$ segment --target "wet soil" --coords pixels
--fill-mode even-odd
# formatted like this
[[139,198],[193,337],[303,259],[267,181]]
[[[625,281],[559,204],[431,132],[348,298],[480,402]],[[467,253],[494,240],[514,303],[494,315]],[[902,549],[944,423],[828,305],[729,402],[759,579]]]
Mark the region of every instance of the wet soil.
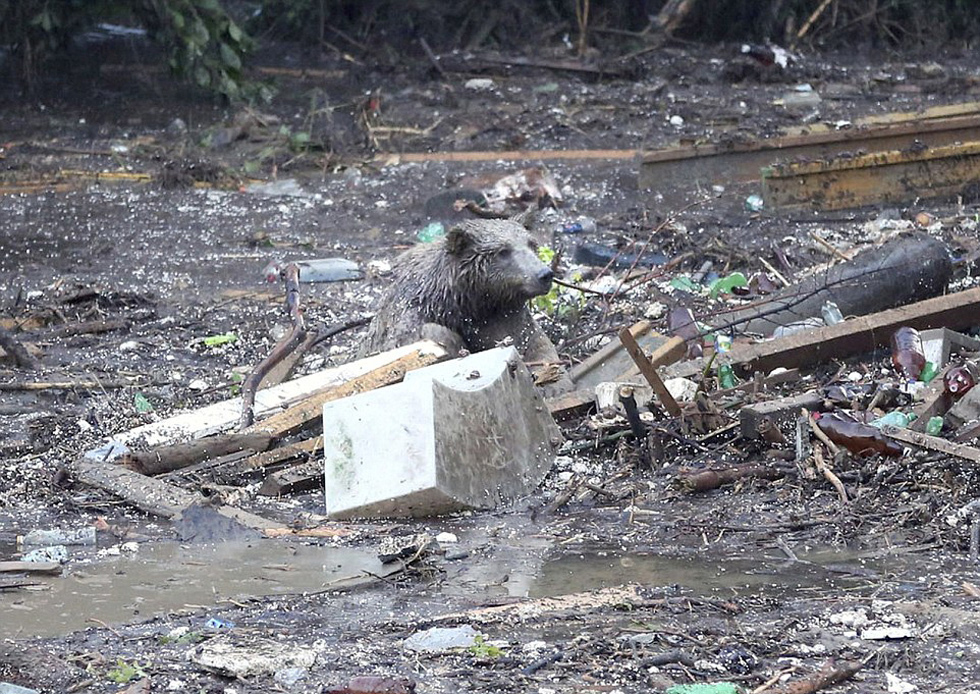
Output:
[[[895,678],[929,692],[980,685],[975,592],[980,570],[967,562],[968,528],[949,517],[973,498],[977,473],[954,458],[919,455],[892,462],[845,459],[838,470],[853,498],[844,504],[827,482],[799,471],[775,482],[749,480],[705,494],[683,495],[671,482],[678,469],[762,458],[762,450],[727,433],[671,438],[655,469],[638,469],[630,446],[603,442],[568,450],[536,494],[512,509],[429,520],[349,524],[349,534],[328,540],[256,540],[234,545],[177,544],[174,528],[58,473],[65,464],[114,433],[230,396],[235,378],[265,356],[287,326],[279,284],[266,284],[263,269],[273,260],[344,256],[368,272],[362,282],[304,285],[308,321],[323,327],[370,315],[384,286],[385,266],[428,222],[453,212],[425,205],[433,195],[542,163],[535,155],[508,160],[401,162],[398,153],[578,149],[649,149],[675,143],[769,137],[784,128],[975,99],[976,68],[961,56],[946,56],[939,74],[926,56],[810,54],[786,71],[747,63],[735,46],[669,45],[630,60],[626,76],[603,78],[552,70],[479,66],[442,77],[424,60],[392,65],[304,55],[287,47],[259,57],[280,88],[274,103],[250,111],[220,106],[165,77],[138,42],[105,47],[100,67],[79,55],[28,101],[10,87],[3,93],[0,216],[0,280],[3,322],[38,357],[37,373],[4,365],[3,382],[89,381],[74,388],[0,390],[0,560],[15,556],[14,536],[35,528],[86,526],[100,516],[109,523],[96,548],[75,549],[62,577],[29,577],[27,587],[0,589],[0,679],[46,691],[121,691],[118,663],[135,665],[154,690],[206,692],[328,691],[361,674],[409,678],[420,692],[660,691],[675,683],[732,681],[750,689],[816,672],[829,658],[865,664],[860,673],[834,691],[899,691]],[[667,280],[711,260],[717,273],[757,271],[778,245],[798,274],[830,258],[815,234],[845,253],[877,243],[921,213],[933,216],[924,226],[967,259],[979,244],[975,207],[946,200],[830,214],[749,212],[744,203],[752,185],[699,190],[678,179],[639,189],[636,160],[546,161],[565,200],[538,217],[537,233],[570,255],[573,238],[552,232],[582,215],[598,222],[586,239],[606,244],[649,241],[676,263],[614,300],[590,295],[576,311],[540,319],[570,363],[588,356],[617,329],[647,316],[663,327],[657,304],[689,304],[705,319],[725,306],[672,291]],[[235,502],[263,516],[304,527],[322,523],[322,496],[312,492],[269,501],[245,487]],[[374,557],[382,538],[446,532],[440,550],[385,578]],[[473,625],[486,639],[468,648],[428,653],[409,650],[404,639],[431,626]],[[806,370],[785,392],[853,370],[870,382],[888,375],[884,352]],[[284,658],[236,678],[202,665],[208,652],[225,646],[252,656],[280,646]],[[307,373],[352,359],[360,332],[340,333],[299,367]],[[795,110],[773,103],[804,82],[821,94],[820,104]],[[563,423],[570,442],[596,441],[605,430],[595,418]],[[631,585],[570,607],[540,598]],[[251,181],[298,182],[288,195],[255,193]],[[954,288],[973,286],[971,260],[958,266]],[[569,485],[589,481],[557,510],[550,506]],[[238,341],[211,348],[201,338],[228,332]],[[136,553],[99,553],[127,540],[138,542]],[[486,92],[464,87],[471,76],[494,80]],[[566,57],[559,48],[542,48],[539,57]],[[152,413],[137,409],[137,393],[151,403]]]

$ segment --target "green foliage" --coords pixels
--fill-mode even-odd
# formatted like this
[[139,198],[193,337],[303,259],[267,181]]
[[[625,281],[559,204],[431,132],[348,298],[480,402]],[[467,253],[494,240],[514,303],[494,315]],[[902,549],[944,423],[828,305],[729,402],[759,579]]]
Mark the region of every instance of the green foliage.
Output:
[[470,654],[479,658],[497,658],[505,654],[502,648],[487,643],[483,635],[476,635],[473,644],[465,650]]
[[57,52],[66,48],[71,38],[101,22],[125,22],[142,24],[152,38],[167,52],[169,64],[174,73],[203,88],[231,99],[269,99],[272,93],[267,86],[247,80],[243,73],[243,59],[253,47],[253,41],[230,15],[219,0],[34,0],[0,0],[0,44],[10,47],[23,82],[31,90],[41,69]]
[[167,50],[169,65],[174,73],[189,80],[200,87],[220,94],[231,100],[245,99],[250,100],[271,98],[271,93],[266,86],[247,81],[242,72],[243,58],[254,46],[254,42],[231,17],[218,0],[143,0],[141,15],[152,38]]
[[144,668],[149,665],[142,665],[136,661],[130,663],[126,662],[123,658],[119,658],[115,667],[111,668],[106,674],[108,679],[118,684],[126,684],[136,679],[144,678],[146,675]]

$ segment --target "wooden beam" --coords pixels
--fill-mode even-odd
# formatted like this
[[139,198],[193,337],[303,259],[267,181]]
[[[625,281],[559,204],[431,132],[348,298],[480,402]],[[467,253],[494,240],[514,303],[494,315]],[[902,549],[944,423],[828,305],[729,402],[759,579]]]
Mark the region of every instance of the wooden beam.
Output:
[[[810,367],[834,358],[844,358],[888,344],[892,333],[900,326],[907,325],[921,330],[929,328],[946,327],[955,330],[977,325],[980,320],[980,287],[953,294],[934,298],[881,312],[851,319],[835,325],[815,329],[755,344],[736,344],[729,353],[730,360],[748,372],[759,371],[767,372],[774,368]],[[705,367],[704,358],[677,363],[664,369],[664,375],[668,377],[689,377],[700,373]]]
[[912,147],[851,157],[840,157],[825,161],[781,164],[775,164],[763,170],[763,197],[767,209],[806,208],[821,210],[835,210],[877,203],[901,202],[921,197],[935,197],[959,194],[967,184],[980,179],[980,140],[921,149]]
[[889,425],[882,428],[883,434],[901,442],[968,460],[980,464],[980,449],[960,443],[955,443],[939,437],[933,436],[920,432],[913,431]]
[[980,139],[980,102],[972,102],[914,112],[893,113],[855,121],[850,128],[839,129],[832,125],[817,124],[794,130],[778,137],[735,142],[684,145],[643,154],[640,168],[639,183],[641,188],[659,189],[663,180],[680,179],[702,184],[759,181],[761,169],[778,160],[825,158],[846,152],[900,150],[910,148],[917,142],[933,147]]

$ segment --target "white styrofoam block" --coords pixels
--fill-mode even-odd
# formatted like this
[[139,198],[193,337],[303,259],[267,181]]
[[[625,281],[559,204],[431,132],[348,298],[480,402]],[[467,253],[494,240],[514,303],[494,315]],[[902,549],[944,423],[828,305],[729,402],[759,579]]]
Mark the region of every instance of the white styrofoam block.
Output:
[[325,493],[327,512],[331,517],[428,516],[469,508],[491,508],[533,491],[550,467],[561,435],[516,351],[512,347],[494,349],[410,372],[401,383],[328,403],[324,406]]

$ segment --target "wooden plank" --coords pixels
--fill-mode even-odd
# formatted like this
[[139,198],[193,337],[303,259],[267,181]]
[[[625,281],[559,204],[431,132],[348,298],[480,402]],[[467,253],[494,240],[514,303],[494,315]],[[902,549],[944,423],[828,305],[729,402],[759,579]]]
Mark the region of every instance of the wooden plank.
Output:
[[0,573],[35,573],[55,575],[62,573],[63,567],[59,562],[38,562],[16,561],[0,561]]
[[434,352],[422,349],[418,349],[392,362],[344,383],[316,393],[286,410],[255,424],[243,433],[266,432],[278,438],[294,434],[312,424],[322,417],[323,407],[325,403],[402,381],[406,372],[432,365],[441,360],[445,352]]
[[[444,359],[446,351],[432,341],[423,341],[292,380],[258,392],[255,399],[255,411],[257,419],[278,412],[320,390],[338,385],[420,350]],[[113,441],[123,444],[139,441],[143,445],[152,446],[206,436],[227,431],[237,425],[241,412],[241,397],[227,400],[196,410],[181,413],[157,422],[114,435]]]
[[830,125],[817,124],[788,132],[780,137],[734,142],[685,145],[642,154],[639,182],[641,188],[660,188],[663,180],[681,179],[704,185],[723,183],[757,181],[761,169],[777,160],[826,158],[846,152],[900,150],[910,148],[917,142],[933,147],[980,139],[980,102],[932,108],[924,111],[895,113],[858,120],[848,129],[838,129]]
[[[833,358],[843,358],[871,350],[880,345],[887,345],[894,330],[905,324],[920,330],[938,327],[947,327],[954,330],[967,328],[980,322],[980,287],[945,296],[933,298],[881,312],[847,320],[836,325],[819,328],[756,344],[736,344],[729,353],[731,362],[741,366],[746,372],[761,371],[766,372],[777,367],[791,368],[815,365]],[[705,359],[700,358],[665,367],[664,375],[668,377],[692,377],[705,369]]]
[[266,496],[277,496],[323,488],[324,484],[324,463],[322,459],[299,464],[273,473],[266,478],[258,491],[259,494]]
[[670,415],[678,418],[682,413],[681,409],[674,398],[667,389],[654,366],[646,356],[628,328],[623,328],[619,334],[619,338],[629,355],[635,362],[641,373],[653,389],[661,403]]
[[980,142],[973,141],[923,149],[911,148],[822,161],[772,165],[763,171],[763,197],[767,209],[806,208],[820,210],[835,210],[877,203],[900,202],[922,197],[935,197],[959,194],[967,184],[980,179]]
[[980,449],[960,443],[955,443],[942,438],[889,425],[882,428],[882,433],[898,441],[918,447],[943,453],[974,462],[980,463]]

